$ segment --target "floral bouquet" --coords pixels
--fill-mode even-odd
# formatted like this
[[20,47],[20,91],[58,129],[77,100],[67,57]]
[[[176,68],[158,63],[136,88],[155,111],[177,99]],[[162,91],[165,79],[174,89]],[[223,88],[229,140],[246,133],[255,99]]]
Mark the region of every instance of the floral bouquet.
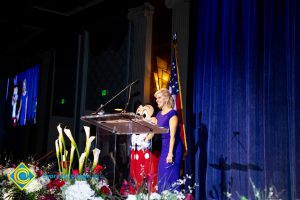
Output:
[[[91,145],[95,137],[90,135],[90,128],[85,126],[86,140],[85,151],[80,155],[77,145],[69,129],[62,130],[61,126],[59,124],[57,128],[59,134],[58,138],[55,142],[56,155],[58,170],[59,171],[51,174],[50,170],[55,164],[50,164],[40,167],[38,163],[32,158],[30,160],[23,163],[29,170],[32,174],[32,178],[22,189],[9,178],[14,172],[17,166],[12,164],[9,160],[5,160],[6,166],[0,166],[0,199],[10,200],[11,199],[34,199],[43,200],[70,199],[74,200],[99,199],[111,198],[112,194],[106,179],[102,174],[103,168],[98,162],[100,150],[96,148],[92,150],[94,159],[93,162],[88,161]],[[71,147],[69,151],[67,149],[63,131],[70,141]],[[23,172],[19,173],[14,173],[20,176],[29,175]],[[78,165],[73,164],[77,156]]]
[[24,163],[26,166],[35,177],[32,181],[28,183],[26,187],[22,191],[9,177],[15,170],[18,167],[9,160],[5,159],[6,165],[4,166],[0,166],[0,199],[10,200],[11,199],[40,199],[44,194],[48,193],[52,193],[52,195],[55,199],[59,199],[59,193],[55,191],[47,191],[47,185],[50,181],[47,176],[43,176],[43,174],[48,172],[55,164],[48,164],[39,168],[39,163],[34,161],[33,157],[29,157]]
[[[88,161],[91,145],[96,136],[90,136],[90,128],[84,125],[84,129],[86,134],[86,141],[85,148],[84,152],[80,154],[76,143],[72,135],[70,130],[65,128],[64,132],[70,141],[71,144],[70,155],[68,155],[68,151],[66,149],[65,141],[63,136],[62,129],[59,124],[58,128],[59,136],[55,143],[56,149],[56,154],[60,176],[60,180],[66,181],[65,182],[64,186],[61,187],[63,199],[104,199],[112,195],[112,194],[106,179],[102,174],[103,169],[104,170],[103,166],[99,165],[98,163],[100,152],[100,150],[96,148],[92,150],[94,159],[92,163]],[[78,160],[78,168],[73,167],[73,165],[75,150]]]
[[184,178],[178,180],[172,184],[172,187],[168,190],[163,191],[161,194],[159,194],[155,192],[151,192],[151,184],[147,184],[151,182],[151,178],[153,178],[153,175],[150,175],[146,176],[142,185],[137,188],[134,182],[134,181],[127,182],[125,179],[120,189],[120,193],[122,196],[126,196],[128,200],[142,200],[146,199],[153,200],[194,200],[194,198],[192,194],[193,191],[197,185],[192,186],[188,186],[188,190],[182,189],[179,191],[175,190],[175,188],[180,188],[180,187],[184,188],[185,184],[186,184],[187,180],[193,178],[189,175],[186,175],[182,177]]
[[[194,187],[188,187],[187,191],[183,189],[181,191],[173,190],[164,191],[160,194],[151,192],[152,182],[154,175],[145,176],[142,186],[131,182],[124,181],[119,193],[115,192],[113,195],[107,180],[102,174],[104,167],[98,163],[100,150],[96,148],[91,150],[91,145],[95,138],[94,136],[90,136],[90,128],[84,125],[84,129],[86,134],[86,142],[84,151],[80,155],[79,150],[70,130],[66,128],[62,129],[59,124],[57,128],[59,135],[55,142],[56,157],[57,163],[57,169],[53,170],[54,163],[42,166],[31,158],[27,161],[23,163],[33,175],[33,177],[24,188],[20,189],[10,178],[18,166],[14,165],[11,161],[5,160],[6,166],[0,166],[0,199],[10,200],[14,199],[51,200],[63,199],[72,200],[84,200],[88,199],[92,200],[113,199],[132,199],[181,200],[194,199],[191,194]],[[177,188],[181,186],[185,186],[187,180],[192,178],[187,175],[173,184],[171,188]],[[68,150],[64,136],[67,136],[70,146]],[[93,161],[89,161],[89,156],[90,150],[93,155]]]

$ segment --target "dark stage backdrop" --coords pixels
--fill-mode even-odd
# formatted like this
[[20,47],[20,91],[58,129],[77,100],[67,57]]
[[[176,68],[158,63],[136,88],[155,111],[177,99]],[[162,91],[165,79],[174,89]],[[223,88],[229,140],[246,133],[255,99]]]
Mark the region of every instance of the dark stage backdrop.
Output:
[[[299,112],[300,106],[300,76],[299,72],[300,64],[300,38],[300,18],[299,14],[300,2],[295,0],[231,0],[227,1],[215,0],[199,0],[198,6],[196,45],[193,76],[193,103],[191,116],[195,116],[195,125],[188,130],[190,143],[195,138],[196,163],[195,168],[196,182],[201,183],[196,192],[196,199],[229,199],[224,193],[232,194],[232,199],[238,199],[242,196],[254,199],[254,192],[251,181],[262,194],[272,186],[274,186],[282,199],[300,199],[299,145],[295,146],[299,140],[300,124]],[[207,168],[206,181],[203,181],[205,174],[205,165]]]

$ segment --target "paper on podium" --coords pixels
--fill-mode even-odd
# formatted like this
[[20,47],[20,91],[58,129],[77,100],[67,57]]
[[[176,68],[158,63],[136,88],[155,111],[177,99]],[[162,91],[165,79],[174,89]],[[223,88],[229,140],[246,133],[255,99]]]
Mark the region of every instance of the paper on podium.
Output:
[[116,114],[95,115],[83,116],[82,115],[81,120],[86,122],[90,124],[92,124],[101,129],[103,134],[111,134],[124,135],[139,134],[150,133],[159,134],[168,133],[168,129],[159,126],[153,123],[147,121],[142,117],[133,113],[120,113]]

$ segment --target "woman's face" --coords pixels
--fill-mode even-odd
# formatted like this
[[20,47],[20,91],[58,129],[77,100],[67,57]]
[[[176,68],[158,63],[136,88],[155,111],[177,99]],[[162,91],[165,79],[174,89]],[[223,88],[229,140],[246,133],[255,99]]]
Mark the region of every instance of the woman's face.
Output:
[[156,102],[158,106],[159,109],[161,109],[166,103],[165,97],[161,94],[163,93],[158,93],[156,96]]

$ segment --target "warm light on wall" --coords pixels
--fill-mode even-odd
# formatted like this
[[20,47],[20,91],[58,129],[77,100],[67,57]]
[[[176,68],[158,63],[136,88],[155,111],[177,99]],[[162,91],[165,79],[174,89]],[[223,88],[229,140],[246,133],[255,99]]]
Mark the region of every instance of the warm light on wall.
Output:
[[170,71],[168,69],[167,64],[164,60],[159,57],[157,57],[157,72],[154,72],[154,78],[156,85],[156,89],[159,90],[161,88],[167,88],[169,83],[170,75]]

